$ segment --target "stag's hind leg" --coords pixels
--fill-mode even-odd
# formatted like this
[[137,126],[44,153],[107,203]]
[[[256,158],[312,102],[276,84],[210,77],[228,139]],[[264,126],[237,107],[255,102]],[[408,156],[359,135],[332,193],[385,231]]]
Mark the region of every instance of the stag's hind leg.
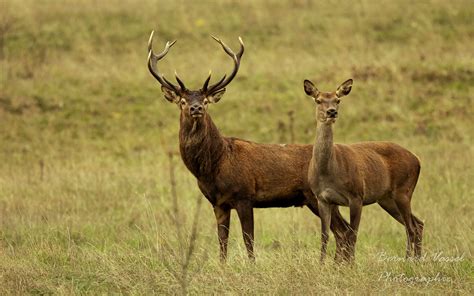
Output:
[[348,237],[350,258],[351,260],[355,260],[355,245],[357,240],[358,230],[360,223],[363,204],[363,198],[353,198],[349,199],[350,219],[350,229]]
[[339,262],[342,261],[349,261],[351,256],[349,248],[347,233],[351,230],[350,225],[342,216],[339,210],[338,206],[333,206],[331,216],[331,222],[330,226],[331,230],[334,234],[336,242],[336,250],[335,261]]
[[230,221],[230,215],[231,213],[230,208],[225,208],[215,206],[214,211],[217,223],[218,236],[220,248],[220,256],[221,262],[226,262],[229,231]]

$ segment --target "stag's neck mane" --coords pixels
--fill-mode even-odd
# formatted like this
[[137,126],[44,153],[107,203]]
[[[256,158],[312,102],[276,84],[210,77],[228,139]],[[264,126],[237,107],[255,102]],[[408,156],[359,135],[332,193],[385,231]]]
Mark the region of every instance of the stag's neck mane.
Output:
[[317,122],[317,133],[315,143],[313,149],[313,157],[316,161],[316,168],[319,174],[323,174],[324,175],[329,173],[330,163],[333,157],[334,152],[333,143],[333,135],[332,124],[328,122]]
[[203,117],[197,120],[186,118],[185,114],[181,114],[180,121],[180,130],[179,134],[180,150],[181,156],[186,166],[196,178],[203,181],[214,178],[220,160],[224,152],[226,143],[209,115],[206,112]]

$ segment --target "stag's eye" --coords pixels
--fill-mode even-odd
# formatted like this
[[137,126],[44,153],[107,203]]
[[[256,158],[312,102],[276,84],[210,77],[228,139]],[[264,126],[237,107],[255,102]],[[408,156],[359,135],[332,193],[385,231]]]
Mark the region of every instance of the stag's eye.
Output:
[[182,106],[186,105],[186,100],[185,99],[181,99],[180,103],[181,105]]
[[209,103],[208,99],[204,99],[203,104],[206,105]]

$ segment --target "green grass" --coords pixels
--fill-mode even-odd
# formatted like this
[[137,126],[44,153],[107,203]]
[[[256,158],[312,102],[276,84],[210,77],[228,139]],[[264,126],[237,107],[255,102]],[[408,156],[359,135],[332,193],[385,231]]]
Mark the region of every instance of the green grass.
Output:
[[[147,1],[5,1],[0,8],[0,294],[171,294],[180,292],[180,264],[193,223],[197,199],[203,199],[194,180],[177,156],[173,161],[181,226],[173,223],[173,199],[168,151],[178,151],[178,109],[164,100],[158,84],[146,70],[146,47],[150,31],[154,29],[156,51],[168,40],[179,39],[160,67],[169,78],[175,69],[190,87],[199,88],[211,68],[216,78],[231,69],[231,61],[208,35],[217,35],[233,48],[238,48],[237,37],[241,35],[247,47],[239,73],[220,102],[208,110],[223,134],[261,142],[284,142],[290,140],[288,112],[293,111],[296,143],[313,143],[315,132],[313,104],[303,93],[303,78],[312,79],[321,90],[332,90],[349,77],[355,78],[351,95],[343,102],[335,132],[336,142],[348,143],[366,140],[390,140],[401,144],[421,157],[422,173],[412,201],[413,212],[425,221],[424,250],[428,257],[420,263],[381,260],[382,253],[403,258],[406,240],[404,229],[375,204],[363,209],[355,266],[338,266],[331,261],[319,264],[320,221],[304,208],[255,210],[257,264],[248,264],[237,218],[233,212],[228,265],[219,265],[213,210],[204,199],[198,217],[198,231],[188,277],[187,291],[192,294],[438,294],[473,294],[473,289],[473,162],[474,26],[474,5],[469,1],[314,1],[298,0],[276,1]],[[399,280],[398,276],[442,278],[432,283],[411,283]],[[463,256],[459,262],[440,263],[430,257],[439,252],[449,257]],[[334,239],[330,249],[334,254]]]

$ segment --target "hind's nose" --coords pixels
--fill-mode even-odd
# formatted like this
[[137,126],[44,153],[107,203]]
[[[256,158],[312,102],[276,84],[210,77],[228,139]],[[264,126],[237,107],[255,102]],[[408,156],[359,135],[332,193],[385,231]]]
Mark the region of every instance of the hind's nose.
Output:
[[333,118],[337,117],[338,112],[337,111],[336,109],[332,108],[330,109],[328,109],[327,112],[327,116],[331,118]]

